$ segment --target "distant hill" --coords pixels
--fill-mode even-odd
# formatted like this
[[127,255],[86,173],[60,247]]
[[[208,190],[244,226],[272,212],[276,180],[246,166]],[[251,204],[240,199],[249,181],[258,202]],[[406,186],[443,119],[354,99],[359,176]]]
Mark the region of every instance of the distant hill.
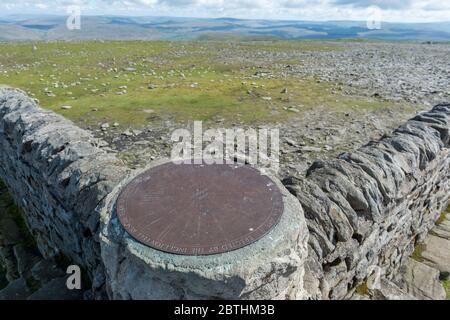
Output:
[[89,16],[82,17],[82,30],[69,31],[66,27],[66,17],[60,16],[23,16],[17,15],[0,18],[0,41],[51,40],[179,40],[206,39],[232,39],[261,37],[266,38],[293,39],[370,39],[393,40],[444,41],[450,41],[450,22],[428,23],[382,23],[381,30],[372,30],[368,29],[365,22],[357,21],[332,21],[322,22],[300,21],[264,20],[249,20],[229,18],[208,19],[194,18],[154,17]]

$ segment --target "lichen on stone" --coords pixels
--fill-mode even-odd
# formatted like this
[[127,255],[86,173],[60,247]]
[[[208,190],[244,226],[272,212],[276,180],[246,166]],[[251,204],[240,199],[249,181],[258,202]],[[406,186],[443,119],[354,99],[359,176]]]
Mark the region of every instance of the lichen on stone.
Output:
[[411,258],[419,262],[423,262],[422,252],[425,250],[426,250],[426,245],[422,243],[416,245],[413,252],[411,256]]

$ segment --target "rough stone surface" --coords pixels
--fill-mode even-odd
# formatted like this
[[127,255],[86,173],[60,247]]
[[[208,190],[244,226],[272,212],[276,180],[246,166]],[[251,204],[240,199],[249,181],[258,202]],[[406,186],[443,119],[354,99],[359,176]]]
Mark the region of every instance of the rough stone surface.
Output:
[[56,278],[62,277],[66,275],[52,258],[47,260],[42,260],[35,264],[31,269],[31,273],[34,279],[38,280],[41,284],[45,284]]
[[306,177],[291,177],[284,180],[285,185],[298,198],[304,209],[310,234],[309,243],[309,255],[306,271],[306,279],[317,279],[306,283],[306,289],[315,299],[340,299],[366,280],[374,266],[379,267],[387,280],[391,279],[400,266],[404,264],[413,251],[415,244],[423,241],[425,237],[447,205],[450,193],[449,175],[450,105],[438,105],[428,112],[421,113],[401,126],[390,135],[369,143],[355,152],[342,154],[338,159],[330,161],[317,161],[309,168]]
[[24,278],[19,278],[9,283],[7,287],[0,291],[0,300],[23,300],[27,298],[31,293],[31,292],[27,286],[26,282]]
[[446,239],[450,241],[450,221],[448,218],[434,228],[433,229],[433,234],[441,238]]
[[371,300],[418,300],[414,295],[410,295],[407,291],[403,290],[398,286],[394,283],[386,279],[382,279],[378,288],[374,290],[371,290]]
[[[270,234],[252,245],[226,254],[195,259],[164,254],[139,244],[126,234],[115,217],[113,203],[121,184],[125,183],[126,169],[115,157],[98,147],[100,141],[62,117],[41,108],[21,91],[0,87],[0,179],[6,183],[17,204],[24,209],[27,224],[45,258],[60,252],[87,270],[93,281],[94,289],[101,291],[107,277],[107,287],[110,298],[126,299],[133,298],[181,299],[190,298],[235,298],[244,299],[267,298],[284,298],[342,299],[350,296],[356,287],[368,280],[374,267],[380,268],[386,285],[379,290],[384,296],[396,297],[397,289],[389,284],[401,266],[407,262],[416,244],[422,242],[448,203],[450,191],[449,177],[450,105],[439,105],[427,112],[420,113],[393,132],[350,153],[344,153],[336,160],[316,161],[308,170],[306,176],[296,174],[284,180],[284,185],[301,203],[303,209],[293,200],[290,212]],[[424,257],[425,261],[447,261],[437,266],[447,264],[448,239],[443,234],[449,230],[444,224],[440,229],[439,241],[429,236],[426,246],[443,249],[432,257]],[[12,296],[28,295],[19,273],[8,273],[10,284],[1,293],[12,292]],[[14,256],[14,240],[0,250],[2,258]],[[12,240],[17,230],[10,229]],[[18,270],[16,265],[6,269]]]
[[450,274],[450,240],[439,237],[433,235],[429,235],[424,243],[427,248],[422,253],[423,262],[428,265],[438,270],[442,273]]
[[410,259],[402,271],[404,279],[405,288],[408,293],[417,298],[423,300],[445,300],[446,296],[445,290],[439,280],[439,271],[413,259]]
[[79,290],[71,290],[67,289],[66,282],[66,277],[62,277],[60,278],[56,278],[47,283],[27,298],[29,300],[81,300],[83,297],[83,292]]
[[[280,189],[283,197],[284,212],[279,223],[263,238],[243,248],[225,253],[207,256],[184,256],[161,252],[141,244],[129,236],[119,222],[114,208],[117,196],[123,186],[119,186],[108,200],[110,204],[102,216],[104,226],[101,233],[102,255],[106,267],[109,296],[115,299],[301,299],[306,297],[303,287],[304,262],[307,256],[307,245],[308,233],[302,209],[297,200],[283,186],[279,181],[271,177]],[[124,181],[124,185],[141,172],[137,172]]]
[[17,244],[13,249],[15,258],[17,262],[17,269],[20,275],[22,276],[26,276],[26,274],[36,263],[40,261],[40,258],[36,252],[22,244]]
[[104,283],[104,274],[98,241],[99,215],[98,207],[120,179],[125,171],[121,164],[116,158],[97,147],[98,141],[88,132],[77,127],[70,121],[50,111],[42,109],[31,99],[26,96],[23,92],[5,87],[0,87],[0,163],[0,179],[6,183],[17,204],[21,206],[26,214],[26,221],[44,257],[50,257],[57,253],[62,253],[87,270],[98,290]]

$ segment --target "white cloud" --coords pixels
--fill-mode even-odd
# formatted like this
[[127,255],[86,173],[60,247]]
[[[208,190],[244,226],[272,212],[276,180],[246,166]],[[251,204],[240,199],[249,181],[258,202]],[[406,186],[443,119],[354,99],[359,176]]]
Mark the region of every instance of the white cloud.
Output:
[[176,16],[212,17],[260,18],[271,19],[316,20],[366,20],[369,6],[376,5],[382,9],[382,16],[384,21],[439,21],[450,20],[450,1],[434,0],[51,0],[47,1],[19,0],[0,0],[0,15],[23,13],[47,14],[51,13],[58,14],[65,14],[65,9],[68,5],[79,4],[85,14],[96,15],[106,14],[125,15]]

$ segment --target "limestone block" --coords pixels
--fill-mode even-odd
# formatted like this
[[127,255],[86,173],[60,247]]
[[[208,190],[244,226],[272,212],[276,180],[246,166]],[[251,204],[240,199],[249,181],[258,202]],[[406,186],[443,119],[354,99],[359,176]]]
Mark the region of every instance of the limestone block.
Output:
[[124,229],[118,220],[115,210],[115,202],[122,187],[140,173],[135,173],[119,185],[107,200],[108,205],[102,213],[102,227],[101,238],[102,257],[106,270],[109,295],[111,299],[302,299],[308,295],[303,289],[304,264],[306,260],[308,232],[302,209],[297,199],[290,194],[278,180],[271,176],[283,195],[284,211],[280,221],[269,233],[259,240],[242,248],[225,253],[206,256],[185,256],[162,252],[144,245],[133,239]]

